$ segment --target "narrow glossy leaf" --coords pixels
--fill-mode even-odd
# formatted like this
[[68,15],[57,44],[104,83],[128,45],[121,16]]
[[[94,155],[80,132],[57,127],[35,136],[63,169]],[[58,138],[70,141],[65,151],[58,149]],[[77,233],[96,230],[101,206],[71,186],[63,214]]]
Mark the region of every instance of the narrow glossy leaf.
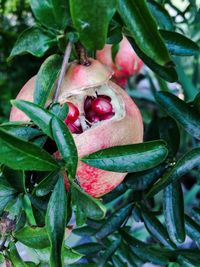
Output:
[[68,1],[62,0],[42,0],[44,1],[36,0],[31,0],[30,2],[32,10],[35,16],[39,22],[47,27],[47,28],[62,29],[64,30],[69,20],[69,10]]
[[0,162],[10,167],[11,168],[18,170],[32,170],[45,171],[58,169],[58,165],[57,163],[45,150],[41,149],[35,145],[32,144],[21,140],[9,134],[2,130],[0,130]]
[[29,247],[40,249],[50,246],[49,237],[48,237],[46,229],[43,227],[44,228],[35,227],[37,228],[32,228],[28,226],[26,226],[20,230],[19,231],[14,233],[14,237],[19,241]]
[[22,267],[28,267],[24,261],[23,261],[18,252],[14,242],[10,242],[9,245],[9,256],[10,256],[9,258],[11,261],[13,265],[13,266]]
[[161,141],[152,141],[138,144],[119,146],[113,147],[106,149],[98,151],[83,158],[81,160],[86,163],[97,168],[110,171],[117,172],[135,172],[145,170],[153,167],[160,164],[163,160],[164,161],[167,155],[167,151],[165,142]]
[[167,257],[162,253],[160,253],[152,248],[151,248],[146,244],[142,242],[130,235],[125,231],[123,230],[124,231],[120,231],[123,237],[126,241],[129,245],[130,244],[132,251],[139,257],[146,262],[151,262],[155,264],[164,265],[165,265],[170,262],[169,261]]
[[199,55],[200,53],[200,49],[198,45],[194,42],[188,38],[181,34],[176,32],[168,31],[164,30],[160,30],[160,33],[164,40],[167,47],[169,51],[172,55],[183,56],[190,56]]
[[35,138],[41,135],[42,134],[40,130],[35,128],[28,127],[23,125],[14,124],[10,125],[9,124],[7,125],[2,124],[1,127],[1,129],[5,130],[6,132],[10,133],[10,134],[27,141],[31,139]]
[[33,226],[37,225],[35,219],[33,212],[32,205],[32,204],[28,195],[26,195],[28,194],[24,195],[23,200],[23,205],[25,213],[26,213],[27,219],[30,225],[34,225]]
[[52,113],[61,120],[64,121],[66,118],[68,114],[69,108],[67,104],[65,103],[62,105],[58,104],[60,103],[57,103],[53,104],[50,108],[50,112]]
[[70,178],[75,178],[77,165],[78,163],[78,155],[75,143],[73,138],[69,130],[64,122],[63,122],[59,119],[55,117],[52,120],[51,124],[53,136],[59,151],[65,163],[67,170],[67,172]]
[[117,211],[129,203],[133,201],[136,197],[136,193],[131,189],[127,189],[123,194],[118,197],[114,198],[112,201],[107,203],[106,205],[107,213],[106,211],[106,216],[110,216],[113,213]]
[[169,14],[165,8],[164,7],[164,6],[154,0],[147,0],[147,3],[150,10],[152,14],[156,20],[159,27],[159,28],[167,30],[173,30],[174,26],[171,18]]
[[164,245],[168,248],[172,249],[176,247],[175,246],[170,239],[166,229],[154,215],[146,209],[143,208],[142,212],[142,216],[145,224],[148,230],[152,236],[158,240]]
[[117,0],[118,6],[118,11],[120,14],[136,43],[145,54],[152,59],[159,65],[164,66],[171,65],[171,59],[165,45],[157,28],[156,23],[151,14],[148,8],[145,0],[137,0],[133,1],[129,0]]
[[118,248],[121,242],[121,239],[119,238],[117,239],[112,241],[112,242],[111,246],[110,244],[106,251],[102,254],[100,260],[98,260],[98,266],[100,267],[104,267],[106,263],[107,263],[109,258],[113,256],[111,255],[114,255],[115,252]]
[[0,180],[0,197],[4,197],[16,194],[17,192],[15,188],[10,185],[10,184],[3,180]]
[[[10,194],[5,196],[0,196],[0,214],[1,214],[7,205],[9,203],[15,199],[15,195],[14,194]],[[0,193],[1,195],[1,191]]]
[[26,192],[25,179],[25,175],[23,171],[19,171],[13,170],[7,167],[5,167],[3,171],[3,173],[9,183],[12,184],[15,189],[19,192]]
[[200,223],[200,208],[196,207],[192,209],[192,216],[197,223]]
[[199,261],[197,261],[193,259],[193,260],[187,257],[188,256],[183,256],[182,255],[178,256],[178,261],[181,265],[181,267],[195,267],[199,266]]
[[75,264],[73,264],[69,267],[96,267],[100,266],[96,263],[79,263]]
[[56,41],[55,37],[50,34],[46,31],[41,28],[36,27],[32,27],[32,28],[27,29],[20,35],[13,48],[10,55],[11,58],[17,55],[20,55],[28,53],[32,54],[34,56],[38,57],[42,57],[48,49],[54,45],[55,45]]
[[86,243],[73,247],[74,250],[82,254],[87,255],[95,254],[104,249],[105,249],[104,246],[99,243],[91,242],[87,243]]
[[129,37],[130,38],[128,38],[132,46],[137,54],[148,67],[162,78],[167,81],[170,82],[175,82],[179,79],[178,78],[175,68],[171,66],[162,66],[159,64],[158,64],[149,57],[147,53],[146,55],[136,43],[134,39]]
[[63,251],[64,263],[66,266],[70,264],[70,265],[80,260],[83,256],[83,254],[78,252],[79,251],[76,251],[73,249],[66,246],[64,246]]
[[170,117],[164,117],[166,118],[162,118],[159,122],[159,126],[160,138],[164,140],[167,143],[169,152],[168,157],[174,157],[178,151],[180,142],[180,135],[177,123]]
[[54,171],[56,172],[52,172],[48,175],[37,185],[33,191],[36,195],[36,196],[41,197],[46,195],[53,190],[54,187],[58,179],[59,175],[58,171]]
[[24,112],[42,131],[50,137],[52,138],[52,134],[50,121],[51,121],[53,115],[51,113],[35,104],[27,101],[21,100],[13,100],[11,101],[12,105],[13,105]]
[[86,48],[91,49],[97,50],[98,49],[102,49],[106,41],[109,23],[111,19],[115,12],[116,4],[115,0],[105,1],[107,0],[89,0],[85,1],[79,0],[70,0],[70,8],[72,20],[74,25],[76,29],[79,33],[81,42]]
[[169,184],[177,180],[194,168],[194,167],[199,166],[200,160],[200,148],[195,148],[185,154],[181,159],[179,159],[177,163],[173,166],[171,170],[170,170],[156,183],[153,186],[149,191],[146,196],[146,197],[150,197],[154,195],[160,191]]
[[92,219],[97,220],[103,219],[106,213],[106,209],[104,205],[97,199],[92,197],[84,192],[79,186],[74,183],[73,182],[71,187],[72,193],[72,200],[76,207],[84,212],[86,216]]
[[176,182],[172,183],[165,188],[163,198],[163,205],[165,221],[167,229],[169,235],[171,240],[176,244],[181,243],[183,243],[185,239],[185,235],[184,214],[184,209],[183,194],[182,190],[181,185],[178,181],[174,181]]
[[[112,262],[114,267],[127,267],[128,265],[121,260],[120,259],[118,256],[114,255],[112,257]],[[132,267],[137,267],[137,265],[132,265]]]
[[54,86],[61,67],[61,58],[60,56],[55,54],[56,55],[52,55],[45,60],[41,66],[37,75],[34,93],[34,103],[40,105],[38,106],[44,107],[50,95],[54,94],[53,93]]
[[49,201],[46,216],[46,225],[51,245],[50,256],[50,264],[52,267],[63,266],[62,254],[62,250],[65,230],[66,225],[67,207],[67,201],[66,192],[64,184],[64,179],[62,175],[61,175],[58,180]]
[[163,174],[166,168],[165,164],[161,164],[152,169],[135,173],[131,173],[126,176],[126,178],[125,182],[129,189],[130,188],[131,188],[135,190],[145,190],[152,184],[160,178]]
[[195,110],[182,100],[170,93],[166,92],[158,92],[156,95],[156,99],[158,103],[167,114],[172,117],[179,123],[180,123],[183,128],[190,134],[198,139],[200,139],[200,126],[199,128],[200,122],[200,117]]
[[122,208],[115,213],[110,216],[108,220],[106,220],[106,221],[98,231],[95,236],[96,236],[97,239],[101,239],[105,238],[105,237],[119,229],[120,227],[130,214],[132,210],[132,204],[128,204],[128,205]]
[[194,220],[189,217],[190,216],[185,215],[185,227],[187,235],[193,240],[197,243],[198,247],[200,247],[200,225],[195,222]]
[[80,227],[75,227],[77,228],[73,229],[73,233],[79,236],[84,236],[89,235],[91,236],[95,234],[97,230],[88,226],[84,226]]
[[193,101],[195,97],[199,92],[198,88],[195,87],[191,79],[185,71],[184,68],[183,61],[182,63],[181,59],[176,58],[175,60],[176,66],[176,70],[178,74],[179,82],[181,85],[182,86],[186,102],[187,101]]

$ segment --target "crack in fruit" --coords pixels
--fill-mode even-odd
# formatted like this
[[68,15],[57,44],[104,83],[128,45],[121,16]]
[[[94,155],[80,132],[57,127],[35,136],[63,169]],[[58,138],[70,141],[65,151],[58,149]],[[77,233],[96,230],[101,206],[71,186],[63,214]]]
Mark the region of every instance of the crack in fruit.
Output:
[[82,133],[84,128],[86,128],[81,125],[85,122],[82,120],[86,120],[85,121],[90,128],[94,123],[96,123],[100,121],[111,119],[115,114],[115,112],[113,112],[113,107],[111,103],[111,99],[109,96],[105,95],[98,95],[97,93],[97,97],[90,96],[86,96],[85,100],[84,101],[84,113],[81,118],[81,120],[79,116],[80,112],[76,105],[71,102],[65,102],[68,104],[69,110],[68,114],[65,120],[64,121],[72,133],[78,134]]

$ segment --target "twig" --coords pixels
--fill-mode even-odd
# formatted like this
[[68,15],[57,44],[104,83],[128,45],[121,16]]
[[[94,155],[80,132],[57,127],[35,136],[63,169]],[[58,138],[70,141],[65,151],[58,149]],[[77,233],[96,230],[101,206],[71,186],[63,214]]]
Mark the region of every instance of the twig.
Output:
[[54,97],[52,102],[54,103],[57,102],[60,92],[62,83],[68,66],[69,64],[69,60],[72,48],[72,42],[69,41],[66,48],[64,55],[63,61],[62,63],[61,70],[58,80],[55,92]]

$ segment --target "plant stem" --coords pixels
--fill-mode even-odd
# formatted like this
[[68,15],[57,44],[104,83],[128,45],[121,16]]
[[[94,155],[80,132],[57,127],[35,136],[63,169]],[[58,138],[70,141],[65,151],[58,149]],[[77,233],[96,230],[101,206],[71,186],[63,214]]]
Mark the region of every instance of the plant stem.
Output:
[[85,49],[79,41],[76,45],[76,48],[79,60],[79,64],[86,66],[90,66],[91,62],[89,60]]
[[53,100],[52,102],[55,103],[59,100],[58,99],[60,92],[61,86],[66,72],[67,68],[69,65],[69,60],[72,48],[72,42],[68,42],[67,46],[65,51],[63,60],[60,73],[57,84]]

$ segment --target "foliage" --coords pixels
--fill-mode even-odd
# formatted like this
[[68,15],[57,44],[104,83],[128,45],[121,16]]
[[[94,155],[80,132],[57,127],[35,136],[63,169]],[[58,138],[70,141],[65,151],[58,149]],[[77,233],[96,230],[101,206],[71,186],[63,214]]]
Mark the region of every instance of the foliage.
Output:
[[[134,0],[99,1],[89,0],[82,1],[44,0],[31,0],[30,5],[25,1],[2,1],[0,9],[2,22],[0,29],[1,34],[0,43],[2,48],[0,56],[1,91],[0,112],[1,120],[5,121],[0,126],[0,161],[1,165],[0,184],[0,263],[10,262],[14,266],[141,266],[145,263],[150,262],[158,266],[200,266],[200,216],[199,199],[200,127],[199,91],[200,87],[200,53],[199,17],[198,0],[183,1],[185,5],[176,6],[176,1]],[[95,199],[82,191],[75,179],[78,158],[75,144],[71,133],[62,121],[68,110],[68,106],[58,107],[56,103],[46,110],[45,105],[53,89],[61,67],[61,59],[69,41],[76,45],[79,40],[84,45],[90,55],[94,55],[96,50],[102,48],[107,41],[117,46],[123,34],[127,36],[136,52],[145,64],[144,72],[129,80],[126,90],[137,102],[142,111],[145,128],[145,143],[111,148],[96,152],[81,159],[91,165],[102,169],[120,172],[128,172],[126,179],[114,190],[100,199]],[[25,112],[32,121],[28,124],[5,122],[9,112],[8,99],[15,97],[18,88],[38,70],[34,99],[34,104],[26,101],[13,100],[12,104]],[[62,160],[53,158],[49,142],[62,154]],[[71,189],[67,193],[64,186],[64,174],[67,170]],[[75,48],[70,59],[77,57]],[[76,245],[72,239],[79,239]]]

